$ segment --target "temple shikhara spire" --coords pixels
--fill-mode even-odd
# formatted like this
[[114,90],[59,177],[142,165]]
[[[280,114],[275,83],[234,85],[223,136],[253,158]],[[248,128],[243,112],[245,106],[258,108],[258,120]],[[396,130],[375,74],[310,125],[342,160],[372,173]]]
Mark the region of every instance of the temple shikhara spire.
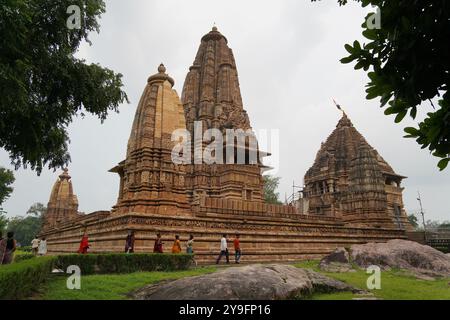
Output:
[[193,121],[203,121],[204,129],[213,128],[217,128],[221,129],[230,128],[250,129],[250,122],[247,114],[244,109],[240,90],[237,69],[234,57],[232,50],[228,46],[228,41],[217,29],[217,27],[213,27],[212,31],[203,36],[194,61],[187,74],[183,89],[182,98],[182,102],[185,110],[187,126],[188,130],[193,130]]
[[[152,252],[151,240],[159,233],[164,241],[172,241],[175,234],[183,241],[194,235],[196,260],[209,263],[216,259],[217,243],[222,234],[239,234],[247,262],[274,261],[292,261],[322,257],[339,246],[394,239],[405,239],[409,226],[403,206],[401,181],[406,177],[397,174],[357,130],[344,112],[335,129],[321,146],[313,165],[304,176],[305,184],[301,198],[288,204],[271,204],[264,201],[263,183],[261,156],[266,156],[257,143],[251,144],[254,133],[243,102],[235,59],[227,39],[215,26],[202,37],[194,60],[185,78],[181,99],[173,88],[175,81],[169,76],[165,66],[160,63],[156,72],[148,78],[136,110],[126,149],[125,159],[112,159],[112,164],[122,160],[110,171],[118,174],[118,197],[111,210],[96,211],[85,215],[78,214],[78,201],[72,190],[71,178],[66,170],[60,175],[52,190],[41,234],[48,239],[50,253],[77,252],[82,234],[89,235],[90,252],[123,252],[125,241],[132,230],[135,241],[134,252]],[[208,162],[198,158],[197,149],[203,157],[212,141],[208,135],[212,130],[220,137],[240,131],[247,135],[242,144],[234,143],[240,138],[231,136],[231,157],[228,152],[229,144],[218,143],[212,153],[221,160],[223,150],[224,162]],[[172,135],[180,130],[192,138],[185,142],[191,153],[186,153],[186,162],[177,163],[172,159],[178,142]],[[298,137],[292,137],[291,143],[301,147]],[[232,161],[237,154],[241,154],[241,162]],[[293,176],[304,175],[300,172],[292,172]],[[251,157],[256,152],[257,158]]]
[[[185,112],[187,129],[194,137],[194,122],[201,123],[203,132],[214,127],[225,135],[227,129],[251,130],[249,118],[243,106],[236,64],[232,50],[229,48],[227,39],[214,26],[210,32],[203,36],[194,61],[187,74],[182,93],[182,102]],[[201,165],[192,167],[188,175],[189,188],[193,194],[215,197],[226,197],[244,200],[263,201],[263,180],[261,174],[262,167],[259,162],[255,164],[223,165]],[[246,149],[246,153],[252,150]]]
[[66,167],[59,176],[52,189],[46,212],[43,219],[43,225],[45,229],[49,229],[63,222],[74,219],[78,217],[78,201],[77,197],[74,193],[70,175]]
[[177,93],[173,88],[174,81],[167,73],[164,65],[160,64],[157,73],[149,77],[137,108],[128,143],[126,159],[110,171],[119,173],[120,179],[120,184],[118,202],[114,210],[120,213],[127,212],[162,213],[172,209],[171,213],[181,214],[188,206],[185,187],[185,167],[172,163],[171,154],[174,144],[171,140],[172,132],[177,129],[186,129],[185,120],[182,106]]
[[390,226],[394,225],[403,228],[409,225],[403,206],[401,181],[404,177],[394,172],[390,165],[372,148],[361,134],[355,128],[347,115],[344,112],[335,129],[323,144],[317,154],[313,165],[306,173],[304,179],[305,185],[303,202],[307,202],[308,209],[306,214],[331,215],[341,217],[344,222],[356,225],[367,225],[375,227]]

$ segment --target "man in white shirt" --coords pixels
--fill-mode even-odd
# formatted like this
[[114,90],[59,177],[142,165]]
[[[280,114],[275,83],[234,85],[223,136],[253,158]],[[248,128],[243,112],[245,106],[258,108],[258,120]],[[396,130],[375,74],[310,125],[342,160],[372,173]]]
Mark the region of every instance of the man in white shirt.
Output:
[[223,255],[224,256],[226,257],[226,263],[229,264],[229,253],[227,247],[227,236],[225,233],[221,239],[220,249],[220,253],[218,259],[217,257],[216,264],[219,264],[220,261]]
[[46,238],[44,238],[40,241],[38,249],[38,255],[41,256],[45,256],[47,253],[47,243]]
[[40,241],[36,235],[33,240],[31,242],[31,246],[33,255],[36,256],[38,252],[39,243]]

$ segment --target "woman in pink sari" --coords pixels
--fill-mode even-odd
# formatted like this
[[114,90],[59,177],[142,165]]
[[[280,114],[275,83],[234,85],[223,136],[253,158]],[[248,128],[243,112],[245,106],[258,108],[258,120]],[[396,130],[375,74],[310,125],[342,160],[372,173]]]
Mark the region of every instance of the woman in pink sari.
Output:
[[3,260],[6,250],[7,240],[3,238],[2,232],[0,230],[0,265],[3,264]]
[[14,233],[12,232],[8,232],[7,234],[7,238],[5,239],[1,239],[0,242],[0,260],[1,264],[9,264],[13,261],[14,253],[16,249],[16,242],[14,238]]

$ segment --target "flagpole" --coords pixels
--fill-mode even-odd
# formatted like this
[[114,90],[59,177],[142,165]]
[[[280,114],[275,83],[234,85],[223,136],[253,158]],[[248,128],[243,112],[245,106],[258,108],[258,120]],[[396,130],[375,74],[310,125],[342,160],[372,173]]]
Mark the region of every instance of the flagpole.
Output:
[[342,109],[341,105],[340,105],[336,102],[334,98],[332,98],[333,103],[334,103],[338,110],[340,110],[344,115],[345,113],[346,112]]

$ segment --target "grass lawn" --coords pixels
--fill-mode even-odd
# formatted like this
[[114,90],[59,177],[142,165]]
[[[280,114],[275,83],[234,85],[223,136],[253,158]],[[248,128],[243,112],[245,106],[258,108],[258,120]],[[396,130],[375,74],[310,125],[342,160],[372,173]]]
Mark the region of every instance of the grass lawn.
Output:
[[125,274],[91,275],[81,276],[81,290],[71,290],[67,289],[66,284],[67,276],[57,276],[53,279],[49,280],[43,288],[42,293],[34,298],[49,300],[120,300],[127,299],[126,293],[158,281],[170,279],[176,279],[190,276],[194,276],[209,273],[216,271],[216,267],[200,267],[196,269],[186,271],[164,272],[141,272]]
[[[381,272],[381,290],[367,290],[366,281],[370,275],[366,274],[365,270],[357,270],[356,272],[338,273],[321,272],[318,267],[318,261],[305,261],[294,265],[297,267],[308,268],[349,284],[354,286],[372,292],[375,297],[388,300],[450,300],[450,278],[434,280],[420,280],[395,270]],[[348,292],[325,294],[315,294],[310,298],[314,300],[348,300],[358,296]]]
[[[66,276],[57,276],[46,283],[39,294],[34,298],[39,299],[62,300],[118,300],[127,299],[126,294],[143,286],[163,280],[173,279],[210,273],[217,271],[217,267],[200,267],[194,270],[171,272],[142,272],[126,274],[90,275],[81,277],[81,290],[70,290],[66,288]],[[377,298],[388,300],[450,300],[450,278],[431,281],[417,279],[399,271],[381,271],[381,290],[367,290],[366,282],[369,275],[363,270],[345,273],[333,273],[323,272],[318,269],[318,261],[305,261],[293,265],[298,267],[311,269],[364,290],[370,291]],[[315,294],[309,299],[316,300],[350,300],[359,296],[348,292],[341,292],[329,294]]]

